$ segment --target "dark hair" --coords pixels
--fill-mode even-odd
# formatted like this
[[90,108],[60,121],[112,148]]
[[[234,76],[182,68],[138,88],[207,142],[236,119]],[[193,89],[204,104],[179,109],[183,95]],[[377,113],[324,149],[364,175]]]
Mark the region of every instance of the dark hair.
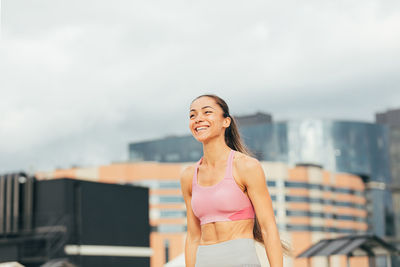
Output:
[[[225,143],[232,149],[240,152],[250,156],[254,156],[247,148],[243,142],[240,136],[238,129],[237,123],[234,118],[230,115],[229,108],[226,102],[221,98],[216,95],[212,94],[205,94],[197,97],[192,101],[192,103],[196,100],[202,97],[208,97],[214,99],[216,103],[220,106],[223,112],[223,118],[229,117],[231,118],[231,122],[229,127],[225,131]],[[255,217],[253,231],[254,239],[264,245],[264,242],[259,223],[257,217]],[[290,249],[286,243],[281,241],[281,243],[284,253],[288,255],[290,254]]]

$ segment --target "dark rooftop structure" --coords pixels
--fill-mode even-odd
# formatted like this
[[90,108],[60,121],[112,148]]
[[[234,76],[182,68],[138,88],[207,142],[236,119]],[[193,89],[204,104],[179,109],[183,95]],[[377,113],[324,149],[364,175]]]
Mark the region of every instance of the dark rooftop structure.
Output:
[[328,266],[330,266],[329,256],[338,255],[343,255],[347,256],[347,264],[349,267],[349,257],[365,256],[369,256],[369,266],[375,266],[375,257],[386,257],[387,261],[387,266],[391,266],[391,256],[395,255],[399,255],[399,250],[395,247],[382,239],[374,235],[350,235],[332,239],[325,239],[321,240],[297,256],[299,258],[309,258],[317,256],[324,256],[328,257]]
[[239,125],[240,126],[244,126],[255,125],[259,124],[272,123],[272,115],[266,113],[258,112],[257,113],[249,115],[235,116],[233,116]]
[[400,108],[398,109],[389,109],[388,111],[375,114],[376,120],[377,123],[381,124],[385,124],[391,126],[396,126],[400,127]]
[[152,253],[150,246],[150,233],[148,197],[148,188],[138,186],[110,184],[65,178],[61,179],[39,180],[24,173],[8,173],[0,176],[0,263],[7,262],[18,262],[27,267],[52,266],[106,267],[111,266],[150,266],[150,257]]

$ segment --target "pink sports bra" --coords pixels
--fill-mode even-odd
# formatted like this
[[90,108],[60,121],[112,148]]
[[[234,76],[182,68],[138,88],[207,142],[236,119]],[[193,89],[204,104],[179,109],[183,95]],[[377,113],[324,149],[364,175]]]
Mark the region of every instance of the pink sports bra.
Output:
[[242,191],[237,184],[233,177],[233,171],[232,173],[233,164],[234,150],[231,150],[228,160],[225,176],[221,181],[214,185],[210,186],[202,186],[198,184],[197,178],[198,168],[202,160],[202,158],[197,162],[192,184],[192,198],[191,203],[192,209],[196,217],[199,218],[201,225],[212,222],[221,221],[233,221],[247,219],[251,219],[255,217],[254,209],[250,200]]

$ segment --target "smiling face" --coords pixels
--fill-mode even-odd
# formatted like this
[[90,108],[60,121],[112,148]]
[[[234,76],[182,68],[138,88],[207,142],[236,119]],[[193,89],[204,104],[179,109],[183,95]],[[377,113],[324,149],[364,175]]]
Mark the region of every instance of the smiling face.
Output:
[[213,98],[209,97],[201,97],[194,100],[190,106],[189,119],[189,127],[193,136],[200,142],[205,142],[215,137],[224,136],[225,130],[230,125],[231,119],[228,117],[224,118],[222,109],[216,102]]

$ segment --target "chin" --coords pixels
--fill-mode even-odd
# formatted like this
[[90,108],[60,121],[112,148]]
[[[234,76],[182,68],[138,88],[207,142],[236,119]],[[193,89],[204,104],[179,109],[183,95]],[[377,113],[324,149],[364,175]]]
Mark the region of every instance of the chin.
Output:
[[195,136],[194,138],[199,142],[203,143],[207,141],[209,139],[206,137],[199,137]]
[[196,140],[204,144],[207,143],[212,140],[218,138],[218,136],[207,135],[205,136],[201,136],[195,137]]
[[209,135],[196,135],[192,133],[192,135],[197,141],[202,143],[207,141],[210,137]]

